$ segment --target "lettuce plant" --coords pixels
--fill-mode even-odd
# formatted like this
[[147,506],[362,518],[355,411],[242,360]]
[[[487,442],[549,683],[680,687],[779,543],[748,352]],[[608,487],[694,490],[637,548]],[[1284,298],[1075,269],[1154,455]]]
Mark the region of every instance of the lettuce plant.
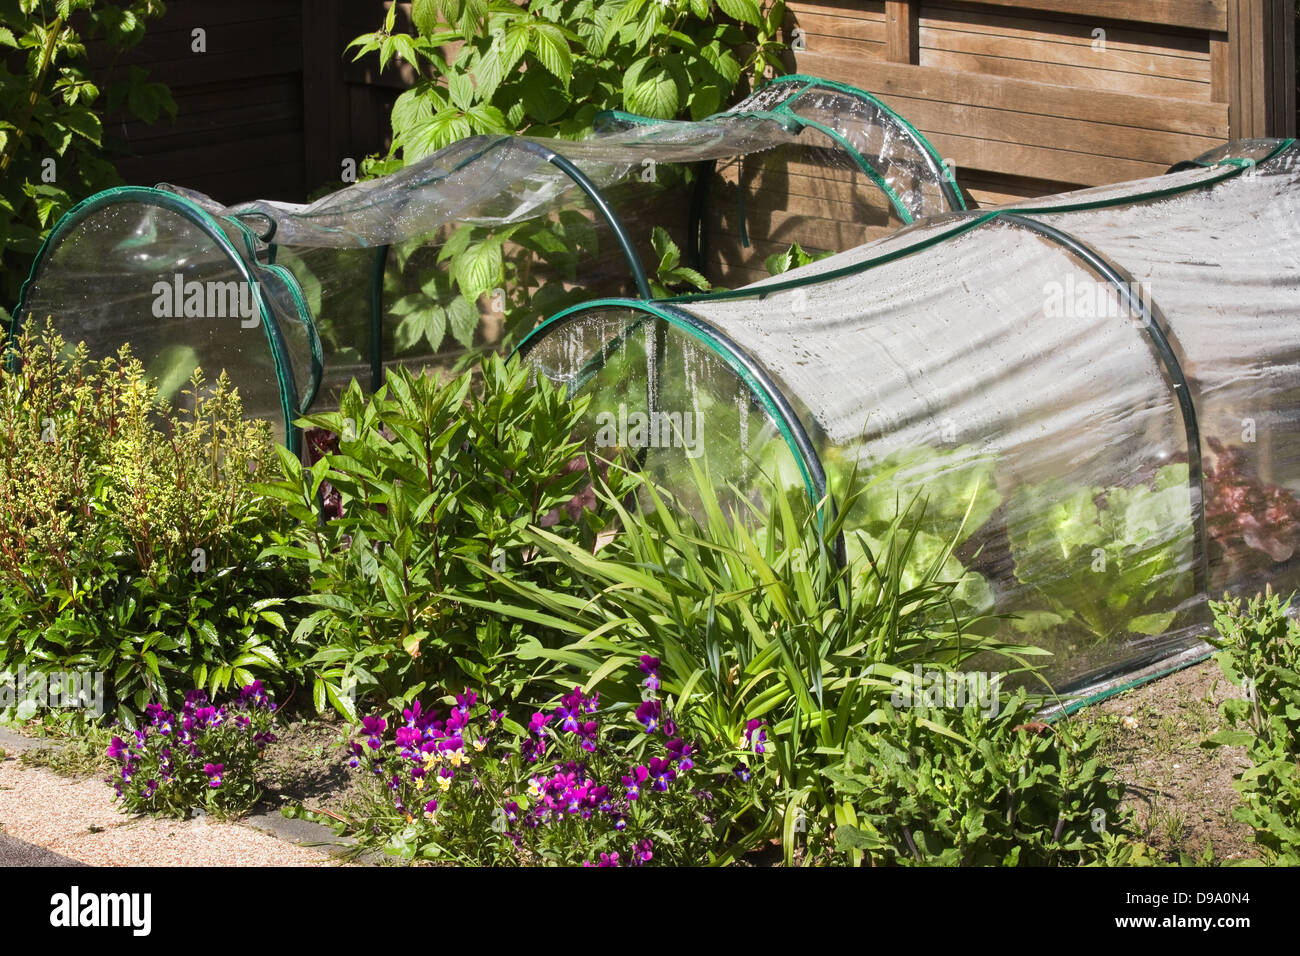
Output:
[[1243,448],[1226,445],[1213,437],[1207,441],[1214,456],[1214,463],[1206,468],[1206,520],[1212,548],[1211,553],[1212,565],[1226,577],[1266,569],[1276,563],[1290,560],[1300,548],[1300,500],[1286,488],[1263,480],[1256,474]]
[[1111,641],[1129,633],[1154,635],[1165,632],[1173,624],[1180,601],[1190,595],[1193,535],[1187,465],[1175,464],[1159,467],[1149,483],[1110,488],[1076,485],[1064,479],[1017,487],[1008,500],[1007,529],[1017,580],[1048,606],[1033,618],[1036,625],[1068,623],[1082,629],[1099,641]]

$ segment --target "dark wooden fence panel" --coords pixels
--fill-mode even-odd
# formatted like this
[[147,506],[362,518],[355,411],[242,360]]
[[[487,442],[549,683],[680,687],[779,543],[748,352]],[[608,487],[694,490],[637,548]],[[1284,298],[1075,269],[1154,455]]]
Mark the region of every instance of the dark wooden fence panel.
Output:
[[[1169,165],[1236,136],[1292,135],[1295,129],[1294,0],[790,0],[786,39],[802,30],[802,49],[790,55],[790,68],[858,85],[880,95],[930,137],[975,200],[990,203],[1159,173]],[[405,63],[380,74],[376,55],[355,62],[343,50],[349,40],[382,24],[388,0],[170,0],[167,15],[116,68],[139,64],[172,87],[181,112],[173,124],[127,123],[111,131],[125,146],[116,158],[128,181],[149,184],[163,180],[196,187],[226,202],[262,196],[296,201],[339,180],[345,162],[388,148],[392,102],[417,76]],[[207,53],[191,50],[194,28],[207,30]],[[409,3],[398,3],[399,29],[409,28]]]
[[[118,169],[129,183],[147,185],[165,181],[198,189],[226,203],[263,196],[300,199],[308,188],[303,166],[303,89],[302,0],[169,0],[165,17],[151,24],[142,44],[111,62],[102,50],[91,51],[99,70],[117,72],[136,66],[148,68],[150,79],[169,85],[179,108],[175,122],[123,122],[108,131]],[[203,30],[206,52],[195,52],[195,30]]]

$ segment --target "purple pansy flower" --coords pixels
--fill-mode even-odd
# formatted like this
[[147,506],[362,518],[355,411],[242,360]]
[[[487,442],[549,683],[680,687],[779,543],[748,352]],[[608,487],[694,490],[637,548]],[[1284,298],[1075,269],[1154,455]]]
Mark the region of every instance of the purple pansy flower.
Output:
[[679,739],[674,738],[665,745],[667,751],[672,759],[676,761],[683,772],[688,771],[694,767],[692,756],[694,750],[693,746]]
[[649,655],[640,655],[639,670],[648,675],[644,683],[647,688],[653,691],[657,691],[661,685],[658,671],[660,666],[660,659]]
[[659,727],[661,715],[661,705],[658,700],[643,702],[637,709],[635,717],[645,728],[646,734],[653,734]]
[[649,777],[653,782],[654,789],[662,792],[667,790],[670,783],[676,777],[676,773],[672,768],[671,761],[663,758],[655,757],[650,760],[647,768]]

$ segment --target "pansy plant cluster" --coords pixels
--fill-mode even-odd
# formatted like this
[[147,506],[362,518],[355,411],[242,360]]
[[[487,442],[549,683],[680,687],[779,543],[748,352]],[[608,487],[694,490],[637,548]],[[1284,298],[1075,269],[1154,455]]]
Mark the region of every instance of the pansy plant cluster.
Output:
[[145,719],[135,731],[124,728],[111,741],[107,755],[117,764],[117,772],[105,781],[114,788],[117,802],[127,811],[186,817],[199,810],[221,817],[237,815],[249,809],[259,796],[256,780],[257,765],[267,745],[277,740],[272,730],[275,706],[260,680],[242,688],[238,700],[216,707],[201,689],[188,692],[180,712],[174,712],[159,704],[148,705]]
[[349,764],[375,781],[361,835],[397,856],[479,863],[604,866],[708,863],[724,853],[736,819],[748,811],[755,785],[747,768],[734,766],[734,755],[718,759],[680,731],[658,697],[658,660],[642,658],[644,700],[602,708],[598,695],[575,688],[552,706],[531,713],[526,721],[516,722],[480,700],[472,690],[459,695],[445,717],[416,703],[403,711],[400,720],[374,715],[363,719],[358,737],[349,742]]

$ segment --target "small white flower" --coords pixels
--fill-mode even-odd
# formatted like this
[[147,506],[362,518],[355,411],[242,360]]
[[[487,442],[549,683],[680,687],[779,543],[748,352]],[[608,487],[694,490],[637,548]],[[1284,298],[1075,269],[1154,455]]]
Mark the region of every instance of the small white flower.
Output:
[[1130,715],[1122,717],[1120,724],[1125,730],[1136,730],[1138,727],[1138,722],[1136,718]]

